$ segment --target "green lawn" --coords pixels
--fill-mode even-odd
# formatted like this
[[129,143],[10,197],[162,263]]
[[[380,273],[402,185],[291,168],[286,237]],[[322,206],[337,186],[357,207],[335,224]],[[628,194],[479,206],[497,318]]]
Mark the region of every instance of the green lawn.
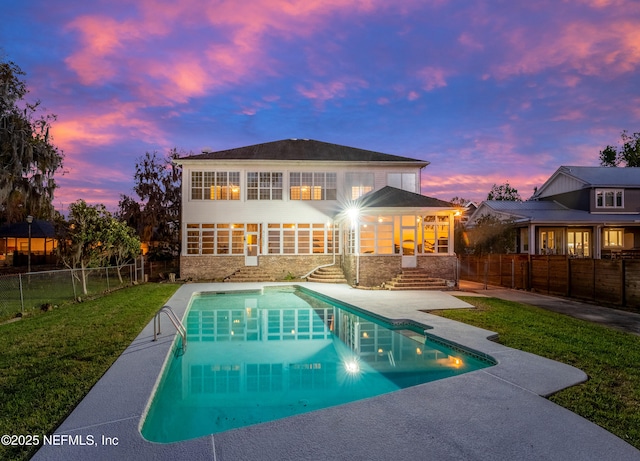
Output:
[[550,400],[601,426],[634,446],[640,449],[640,337],[535,307],[493,298],[460,297],[477,308],[431,312],[431,313],[497,332],[499,336],[498,342],[506,346],[526,351],[574,366],[584,371],[590,377],[586,383],[564,390],[551,396]]
[[[46,313],[40,312],[14,323],[0,325],[0,435],[9,434],[23,435],[30,434],[41,435],[51,433],[70,413],[90,389],[178,288],[176,284],[145,284],[119,290],[103,297],[82,303],[65,305]],[[0,459],[28,459],[36,450],[0,446]]]

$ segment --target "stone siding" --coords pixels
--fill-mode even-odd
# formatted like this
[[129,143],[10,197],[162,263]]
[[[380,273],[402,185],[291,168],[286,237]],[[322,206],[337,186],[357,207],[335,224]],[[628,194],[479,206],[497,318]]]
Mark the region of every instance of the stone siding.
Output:
[[222,280],[235,272],[244,266],[245,256],[180,256],[180,275],[182,279],[203,280]]
[[[180,256],[180,274],[183,279],[202,280],[222,280],[245,266],[245,256]],[[266,273],[277,280],[283,280],[292,277],[296,278],[306,274],[320,265],[333,264],[333,255],[259,255],[258,260],[258,267]],[[336,256],[336,264],[340,263]]]
[[441,278],[446,280],[455,281],[457,280],[457,258],[455,255],[447,256],[434,256],[427,255],[418,257],[417,267],[426,270],[429,276],[437,278]]
[[[360,256],[359,267],[359,285],[365,287],[374,287],[379,286],[397,276],[402,270],[402,257],[399,255],[373,256]],[[426,270],[429,276],[452,281],[456,279],[456,256],[435,256],[425,255],[417,257],[417,267]],[[357,260],[355,255],[350,255],[344,257],[343,270],[348,281],[353,286],[356,282]]]

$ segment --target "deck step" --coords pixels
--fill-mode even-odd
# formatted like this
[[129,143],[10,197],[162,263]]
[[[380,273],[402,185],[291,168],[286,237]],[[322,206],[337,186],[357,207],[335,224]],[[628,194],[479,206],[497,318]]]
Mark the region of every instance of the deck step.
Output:
[[313,272],[306,280],[310,282],[323,283],[346,284],[347,280],[345,279],[344,274],[342,270],[339,266],[329,266],[325,267],[322,267]]
[[397,276],[390,281],[385,283],[385,289],[390,290],[445,290],[449,289],[449,285],[448,281],[444,279],[431,277],[424,269],[414,268],[410,269],[405,269]]

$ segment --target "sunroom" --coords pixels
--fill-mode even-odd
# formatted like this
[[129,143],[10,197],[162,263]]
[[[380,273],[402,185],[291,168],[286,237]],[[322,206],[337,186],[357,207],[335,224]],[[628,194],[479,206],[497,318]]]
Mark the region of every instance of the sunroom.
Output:
[[344,249],[344,265],[345,275],[351,284],[366,286],[377,286],[388,281],[404,269],[413,268],[420,268],[436,277],[454,280],[455,276],[455,256],[453,247],[454,235],[454,217],[457,211],[450,203],[440,200],[387,186],[375,192],[365,195],[348,206],[338,219],[342,222]]

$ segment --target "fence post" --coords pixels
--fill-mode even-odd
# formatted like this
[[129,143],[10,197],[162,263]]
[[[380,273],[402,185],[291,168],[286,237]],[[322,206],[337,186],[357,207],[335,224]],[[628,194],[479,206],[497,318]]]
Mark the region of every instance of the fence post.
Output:
[[511,288],[514,289],[515,289],[515,257],[512,257],[511,260]]
[[23,290],[22,277],[20,272],[19,275],[19,287],[20,295],[21,307],[21,311],[24,315],[24,303]]
[[70,269],[71,278],[72,282],[72,286],[74,295],[74,299],[78,300],[77,299],[77,293],[75,284],[75,280],[74,269]]
[[621,284],[621,306],[626,306],[626,260],[622,258],[621,263],[621,278],[620,276]]
[[109,267],[105,267],[106,278],[107,288],[107,292],[110,288],[109,281],[109,277],[108,270],[109,272]]
[[489,261],[487,258],[484,262],[484,289],[487,290],[488,288],[488,271]]
[[572,287],[572,260],[567,254],[567,276],[565,294],[567,297],[571,297]]

